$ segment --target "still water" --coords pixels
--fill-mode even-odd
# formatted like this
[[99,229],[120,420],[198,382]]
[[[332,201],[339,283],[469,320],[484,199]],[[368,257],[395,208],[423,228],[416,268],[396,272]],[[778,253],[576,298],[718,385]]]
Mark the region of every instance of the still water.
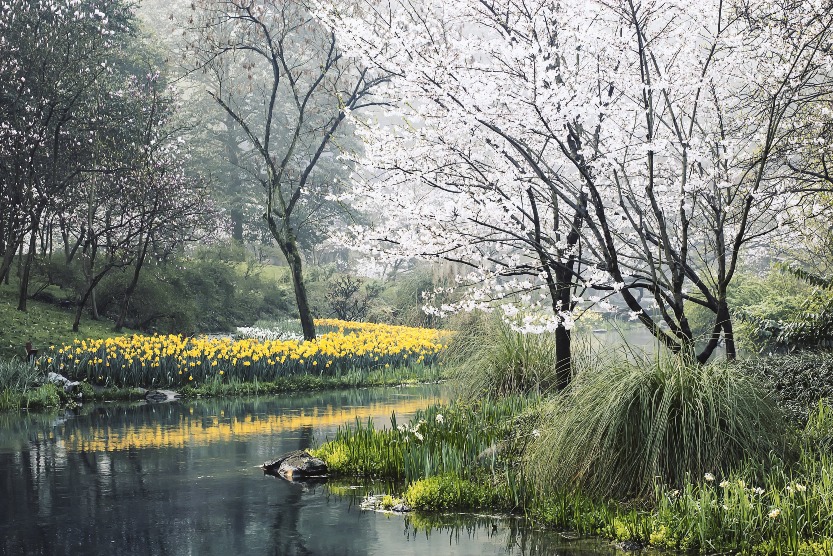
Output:
[[[0,414],[0,553],[4,554],[281,555],[520,555],[556,554],[567,556],[616,554],[605,543],[567,542],[560,535],[524,529],[517,519],[468,515],[423,518],[362,511],[351,497],[337,496],[324,485],[294,484],[262,474],[258,465],[285,452],[306,447],[357,418],[387,425],[392,411],[402,418],[443,397],[438,385],[402,388],[370,389],[250,399],[205,400],[159,404],[105,405],[87,406],[76,412]],[[382,487],[371,485],[352,491],[358,494]]]

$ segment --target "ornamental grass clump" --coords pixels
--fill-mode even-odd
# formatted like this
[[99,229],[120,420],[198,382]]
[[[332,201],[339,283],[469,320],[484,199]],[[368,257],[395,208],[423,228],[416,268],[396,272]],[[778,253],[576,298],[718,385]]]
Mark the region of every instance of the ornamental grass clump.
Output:
[[586,494],[624,498],[650,494],[657,482],[677,488],[686,482],[686,477],[701,476],[708,472],[727,471],[746,460],[767,461],[771,452],[782,450],[784,417],[756,380],[726,364],[697,365],[671,355],[634,363],[624,360],[580,373],[568,390],[552,399],[542,413],[539,439],[528,446],[526,457],[528,473],[540,487],[548,490],[577,489]]
[[12,358],[0,361],[0,390],[6,389],[24,392],[29,389],[36,387],[44,378],[44,373],[32,364]]
[[472,319],[460,329],[452,340],[446,360],[453,366],[454,385],[458,395],[464,399],[473,400],[484,398],[502,398],[507,396],[531,394],[539,395],[549,390],[556,383],[555,362],[555,342],[552,334],[526,334],[513,330],[511,326],[498,317]]

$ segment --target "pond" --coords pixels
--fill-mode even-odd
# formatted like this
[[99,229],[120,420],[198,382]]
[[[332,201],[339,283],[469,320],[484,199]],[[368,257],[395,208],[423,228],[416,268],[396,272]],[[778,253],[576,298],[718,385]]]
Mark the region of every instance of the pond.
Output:
[[0,414],[0,554],[88,554],[219,555],[250,554],[298,555],[549,554],[569,556],[616,553],[604,543],[592,541],[569,542],[556,533],[528,530],[515,518],[470,515],[404,516],[361,510],[353,497],[333,495],[334,488],[296,484],[262,474],[257,465],[288,451],[305,447],[357,418],[387,425],[393,410],[401,418],[443,397],[440,386],[422,386],[241,399],[201,400],[163,404],[106,404],[87,406],[76,412]]

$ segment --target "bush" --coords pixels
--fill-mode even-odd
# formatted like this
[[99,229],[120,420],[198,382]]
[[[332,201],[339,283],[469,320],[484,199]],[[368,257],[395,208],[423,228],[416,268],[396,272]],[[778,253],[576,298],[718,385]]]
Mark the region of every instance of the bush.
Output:
[[[734,310],[733,320],[736,343],[740,349],[754,353],[774,349],[783,323],[790,320],[801,311],[802,306],[812,294],[813,288],[805,281],[789,273],[774,269],[763,276],[750,272],[741,272],[733,279],[728,294],[729,306]],[[714,313],[699,305],[691,303],[686,309],[695,337],[702,342],[708,341],[714,322]]]
[[[387,320],[396,324],[433,328],[439,328],[442,324],[440,317],[432,314],[426,314],[422,307],[426,304],[426,295],[434,294],[438,288],[453,286],[450,281],[435,277],[430,270],[422,268],[398,274],[395,280],[387,283],[388,287],[381,294],[379,304],[369,316]],[[456,295],[446,292],[437,293],[433,303],[441,303],[453,301]]]
[[806,423],[809,411],[823,398],[833,398],[833,353],[825,352],[810,352],[754,358],[733,363],[742,371],[757,376],[774,394],[776,402],[785,412],[790,420],[802,427]]
[[60,406],[62,401],[62,396],[66,397],[63,390],[51,383],[47,383],[25,393],[22,399],[21,406],[30,409],[35,409],[56,408]]
[[[285,318],[291,311],[289,295],[283,287],[256,274],[246,273],[241,275],[238,262],[207,253],[198,253],[195,257],[162,263],[148,262],[143,270],[129,306],[126,325],[133,329],[192,334],[196,332],[226,332],[234,330],[237,325],[251,324],[259,318]],[[130,271],[111,273],[98,288],[99,311],[113,318],[117,318],[124,292],[130,279]]]
[[551,490],[578,489],[589,495],[624,497],[644,495],[652,491],[656,480],[675,486],[682,485],[689,476],[702,476],[707,472],[726,471],[748,458],[767,462],[771,450],[778,450],[782,443],[783,416],[758,381],[741,372],[738,368],[721,364],[695,366],[675,357],[635,363],[624,361],[580,373],[567,391],[551,400],[541,416],[541,438],[530,445],[526,455],[528,472],[540,487]]
[[428,511],[459,510],[468,510],[484,508],[494,509],[507,507],[508,496],[504,489],[499,489],[483,483],[448,474],[425,478],[414,482],[409,485],[404,495],[407,502],[413,509]]
[[814,411],[810,413],[804,432],[804,438],[809,452],[822,454],[829,453],[833,448],[833,408],[828,400],[821,400]]
[[555,342],[551,334],[524,334],[514,331],[497,316],[471,318],[459,328],[450,345],[447,361],[454,369],[453,373],[456,393],[466,399],[500,398],[512,395],[538,394],[548,391],[555,382]]

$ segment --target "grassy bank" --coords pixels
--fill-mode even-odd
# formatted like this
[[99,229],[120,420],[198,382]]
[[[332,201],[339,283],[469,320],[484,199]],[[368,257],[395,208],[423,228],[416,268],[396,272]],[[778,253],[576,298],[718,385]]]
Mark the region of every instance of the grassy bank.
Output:
[[44,353],[49,346],[73,343],[74,340],[108,338],[117,335],[112,331],[113,323],[108,320],[95,321],[83,314],[79,333],[72,332],[72,324],[74,317],[74,308],[61,308],[55,305],[31,299],[27,301],[27,312],[17,311],[17,290],[14,286],[0,284],[0,323],[2,323],[2,333],[0,337],[0,359],[4,360],[13,357],[25,357],[25,344],[30,341],[34,347]]
[[[755,363],[695,365],[669,355],[641,359],[607,356],[580,371],[567,391],[547,394],[538,380],[545,381],[543,340],[521,341],[503,329],[491,336],[487,327],[456,378],[461,396],[448,406],[432,406],[409,421],[381,429],[359,422],[341,429],[314,450],[335,475],[371,477],[395,481],[402,486],[390,493],[389,506],[401,499],[418,511],[486,510],[520,513],[536,525],[694,554],[833,555],[833,406],[818,401],[829,386],[825,373],[798,373],[802,388],[775,372],[773,360],[760,361],[767,373],[750,372]],[[817,354],[815,364],[806,355],[795,361],[782,359],[783,368],[826,368],[829,355]],[[789,409],[811,399],[816,400],[799,421]]]
[[260,395],[301,391],[378,386],[437,381],[443,377],[436,362],[448,333],[437,330],[325,319],[317,321],[320,333],[316,340],[282,339],[184,337],[180,335],[123,336],[100,339],[88,338],[50,347],[33,366],[11,359],[0,370],[0,409],[51,407],[76,403],[76,396],[68,396],[44,380],[48,373],[56,373],[81,383],[81,398],[85,400],[112,399],[130,399],[136,396],[135,388],[174,388],[185,397]]
[[526,471],[537,464],[524,458],[524,446],[539,434],[533,422],[541,403],[518,399],[470,405],[432,406],[404,424],[393,419],[390,427],[378,430],[367,422],[340,429],[336,436],[312,451],[327,462],[333,475],[370,477],[404,481],[404,487],[390,497],[389,506],[402,500],[417,511],[500,511],[520,513],[536,525],[655,547],[699,554],[726,552],[754,555],[830,555],[833,543],[833,458],[829,456],[830,406],[822,406],[813,413],[807,429],[795,433],[801,455],[796,460],[742,461],[736,470],[688,478],[674,488],[657,481],[652,492],[640,498],[615,498],[585,495],[579,490],[539,489]]
[[[299,374],[275,378],[270,381],[241,381],[236,379],[224,380],[217,379],[188,385],[178,389],[178,393],[185,398],[272,395],[296,392],[387,386],[435,382],[446,378],[440,366],[414,365],[380,370],[354,369],[330,375]],[[36,367],[16,360],[0,362],[0,411],[24,409],[33,410],[62,407],[71,407],[79,403],[101,401],[127,401],[144,399],[146,391],[143,387],[123,386],[95,387],[83,380],[75,392],[68,394],[61,387],[46,382],[45,374]]]

